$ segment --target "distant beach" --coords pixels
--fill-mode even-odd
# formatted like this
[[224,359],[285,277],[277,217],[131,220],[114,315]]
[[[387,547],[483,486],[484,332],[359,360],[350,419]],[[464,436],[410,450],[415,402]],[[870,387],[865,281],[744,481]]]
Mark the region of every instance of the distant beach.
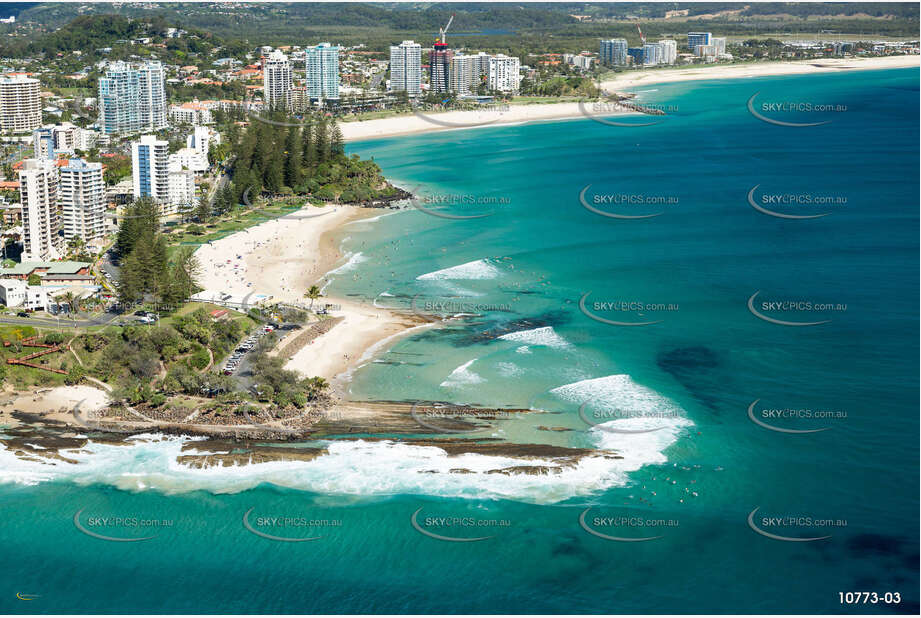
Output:
[[[602,88],[609,92],[623,91],[640,86],[685,81],[750,78],[772,76],[818,74],[818,73],[919,67],[919,55],[864,58],[841,58],[788,62],[769,62],[726,65],[722,64],[627,71],[601,83]],[[353,141],[459,129],[574,118],[586,115],[578,102],[539,104],[513,104],[496,104],[495,108],[478,111],[452,111],[399,116],[379,119],[339,123],[345,141]]]

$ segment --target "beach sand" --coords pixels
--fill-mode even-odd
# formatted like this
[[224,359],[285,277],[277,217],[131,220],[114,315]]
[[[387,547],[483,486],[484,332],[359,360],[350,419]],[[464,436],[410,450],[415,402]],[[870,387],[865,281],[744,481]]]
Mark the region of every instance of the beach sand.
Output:
[[0,394],[0,425],[12,426],[18,423],[11,415],[13,411],[17,411],[44,416],[49,419],[69,423],[73,422],[73,408],[79,404],[81,412],[85,413],[102,409],[108,405],[109,399],[107,392],[95,387],[83,385],[64,386],[23,393],[17,395],[7,392]]
[[920,67],[919,55],[867,58],[836,58],[786,62],[771,62],[725,65],[696,66],[684,68],[654,69],[624,72],[615,78],[602,83],[602,89],[613,91],[647,85],[687,81],[726,79],[739,79],[772,76],[813,74],[827,72],[843,72],[853,70],[864,70]]
[[[841,58],[788,62],[768,62],[727,65],[720,64],[627,71],[601,84],[601,88],[611,93],[648,85],[685,81],[751,78],[755,77],[810,74],[859,70],[919,67],[919,55],[869,58]],[[370,120],[339,123],[344,139],[350,141],[441,131],[559,119],[577,118],[586,115],[578,102],[539,104],[513,104],[500,104],[482,111],[453,111],[399,116]]]
[[578,102],[564,102],[543,104],[496,104],[495,108],[473,111],[426,112],[415,115],[406,115],[370,120],[339,123],[344,139],[348,141],[450,130],[465,129],[498,125],[580,117],[582,113]]
[[[327,272],[349,259],[338,250],[336,230],[350,221],[380,215],[381,210],[328,205],[321,208],[305,208],[291,215],[261,224],[201,247],[195,253],[201,265],[200,285],[210,291],[218,290],[238,296],[254,292],[271,296],[270,301],[310,303],[303,295],[311,285],[325,286]],[[368,360],[366,352],[380,342],[393,340],[424,321],[420,316],[392,311],[335,297],[322,297],[315,302],[319,306],[328,303],[340,306],[331,315],[345,318],[326,333],[322,334],[293,355],[286,366],[306,377],[320,376],[332,381],[340,375],[340,384],[356,366]],[[301,218],[323,213],[320,217]]]

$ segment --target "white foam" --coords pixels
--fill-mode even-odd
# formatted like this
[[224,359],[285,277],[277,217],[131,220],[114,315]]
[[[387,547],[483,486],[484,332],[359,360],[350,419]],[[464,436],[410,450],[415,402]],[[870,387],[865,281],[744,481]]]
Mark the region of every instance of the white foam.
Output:
[[503,340],[517,342],[533,345],[544,346],[556,348],[564,348],[571,347],[571,344],[562,337],[556,333],[553,327],[548,326],[533,329],[514,332],[503,335],[497,338]]
[[500,362],[496,363],[496,371],[503,377],[516,377],[521,375],[524,371],[517,365],[510,362]]
[[378,221],[383,218],[389,216],[403,212],[403,209],[393,209],[392,211],[379,215],[373,217],[358,219],[348,222],[344,225],[351,225],[363,223],[369,223]]
[[482,259],[469,262],[448,268],[424,274],[415,278],[418,280],[485,280],[497,278],[500,274],[500,270],[486,259]]
[[367,258],[360,252],[352,253],[347,254],[348,260],[343,264],[336,268],[329,271],[326,275],[327,277],[331,275],[344,273],[355,269],[361,263],[367,261]]
[[[294,489],[333,495],[375,495],[418,494],[485,499],[509,499],[538,503],[552,503],[578,496],[586,496],[627,482],[628,467],[623,461],[595,457],[585,458],[574,467],[564,468],[556,461],[538,458],[529,460],[473,454],[450,456],[441,448],[389,442],[335,441],[327,444],[328,453],[310,461],[276,461],[230,466],[218,465],[202,468],[179,464],[176,459],[179,455],[204,454],[204,450],[181,450],[193,439],[181,436],[144,436],[125,446],[89,443],[84,450],[64,451],[65,455],[78,463],[24,461],[0,447],[0,482],[32,485],[52,481],[68,481],[81,485],[101,484],[128,491],[157,491],[169,494],[206,491],[218,494],[243,492],[264,483]],[[545,466],[560,470],[559,474],[488,474],[488,471],[523,465]],[[451,473],[452,468],[470,470],[469,474]]]
[[378,298],[394,297],[394,295],[389,293],[385,291],[381,293],[374,299],[372,303],[374,307],[381,308],[390,308],[385,306],[378,303]]
[[[591,421],[591,411],[620,412],[624,417],[597,424],[591,431],[598,447],[615,450],[624,457],[624,463],[633,470],[648,464],[660,464],[668,461],[663,451],[676,442],[682,432],[693,424],[686,416],[684,410],[674,402],[653,390],[638,384],[625,374],[618,374],[598,378],[586,379],[553,389],[549,392],[560,398],[578,405],[586,404],[587,416]],[[655,429],[644,433],[619,433],[613,430]]]
[[443,387],[461,387],[481,383],[485,381],[483,378],[469,369],[470,367],[477,359],[473,359],[455,368],[452,373],[439,385]]

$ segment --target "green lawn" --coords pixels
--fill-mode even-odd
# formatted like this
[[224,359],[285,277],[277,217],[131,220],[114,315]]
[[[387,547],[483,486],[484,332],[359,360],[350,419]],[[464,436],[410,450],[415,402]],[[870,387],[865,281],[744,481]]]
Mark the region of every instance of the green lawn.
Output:
[[168,236],[170,256],[181,246],[198,246],[212,242],[267,221],[284,216],[310,205],[304,197],[282,199],[253,210],[239,211],[225,216],[224,218],[200,225],[205,229],[205,233],[200,235],[192,234],[186,231],[192,224],[185,224]]
[[[64,384],[64,375],[29,367],[18,365],[9,365],[5,362],[10,358],[19,357],[42,350],[40,348],[24,346],[20,352],[0,344],[0,372],[4,377],[4,381],[11,383],[18,389],[24,389],[34,386],[58,386]],[[55,332],[55,329],[37,329],[31,326],[2,326],[0,330],[0,339],[4,342],[15,342],[30,336],[37,335],[41,336],[50,332]],[[77,362],[69,352],[58,352],[35,359],[33,362],[57,369],[67,369]]]

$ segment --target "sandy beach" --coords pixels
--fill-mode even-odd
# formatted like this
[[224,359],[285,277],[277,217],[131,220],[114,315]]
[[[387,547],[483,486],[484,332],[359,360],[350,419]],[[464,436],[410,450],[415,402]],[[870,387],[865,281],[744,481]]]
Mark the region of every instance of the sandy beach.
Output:
[[836,58],[789,62],[772,62],[725,65],[698,66],[682,68],[654,69],[624,72],[615,78],[602,83],[602,88],[609,91],[614,91],[648,85],[686,81],[753,78],[771,76],[816,74],[826,72],[838,72],[856,70],[886,69],[920,67],[919,56],[896,56],[869,58]]
[[[335,267],[347,262],[348,257],[338,250],[334,231],[349,221],[380,215],[381,210],[328,205],[321,208],[306,208],[291,215],[261,224],[199,248],[196,254],[202,267],[200,283],[207,291],[217,290],[237,295],[245,295],[254,292],[271,296],[271,301],[310,303],[303,295],[311,285],[323,286],[326,281],[325,275]],[[421,318],[335,297],[323,297],[316,302],[340,305],[331,315],[344,318],[330,330],[319,336],[291,357],[286,366],[306,377],[320,376],[332,381],[338,376],[346,377],[349,371],[367,360],[365,353],[381,341],[394,339],[422,322]]]
[[7,392],[0,394],[0,425],[11,426],[17,424],[10,414],[15,411],[45,416],[50,419],[69,423],[73,421],[73,408],[79,404],[81,413],[92,412],[108,406],[109,398],[107,393],[96,387],[85,385],[76,385],[44,389],[20,394],[14,394]]
[[405,135],[450,130],[466,129],[504,124],[510,124],[570,118],[581,116],[580,105],[576,102],[542,104],[497,104],[494,109],[490,108],[482,110],[468,111],[429,112],[378,119],[352,122],[340,122],[339,126],[346,141]]
[[[577,102],[541,104],[501,104],[479,111],[453,111],[400,116],[355,122],[339,122],[345,141],[351,141],[441,131],[582,117],[584,113]],[[768,76],[799,75],[856,70],[885,69],[919,67],[919,56],[891,56],[872,58],[840,58],[790,62],[769,62],[732,65],[711,65],[627,71],[610,80],[602,82],[601,87],[608,92],[623,91],[647,85],[685,81],[751,78]]]

